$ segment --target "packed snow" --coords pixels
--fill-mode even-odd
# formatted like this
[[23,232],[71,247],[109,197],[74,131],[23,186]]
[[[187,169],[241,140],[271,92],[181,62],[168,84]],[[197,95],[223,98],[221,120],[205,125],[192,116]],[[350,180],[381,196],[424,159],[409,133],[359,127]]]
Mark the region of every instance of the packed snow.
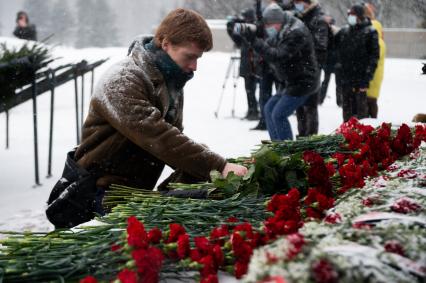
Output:
[[[10,148],[5,150],[5,113],[0,113],[0,230],[29,231],[48,231],[54,228],[45,218],[44,211],[50,190],[61,175],[66,153],[76,146],[76,138],[74,84],[70,82],[56,89],[55,104],[55,115],[53,143],[53,177],[45,178],[47,171],[50,93],[43,94],[37,98],[39,150],[41,186],[34,186],[34,170],[32,102],[29,101],[10,110]],[[268,138],[267,131],[250,131],[258,122],[242,120],[247,108],[243,79],[238,79],[235,101],[235,117],[231,116],[233,105],[233,76],[228,79],[218,118],[214,116],[230,59],[231,53],[207,53],[199,60],[198,69],[194,78],[185,86],[184,133],[196,141],[206,144],[213,150],[227,157],[235,157],[249,154],[261,141]],[[410,122],[415,113],[426,113],[426,76],[421,74],[422,60],[386,59],[385,75],[379,102],[379,120],[368,119],[369,123],[376,124],[385,121],[397,124]],[[54,57],[61,57],[54,64],[76,63],[84,59],[90,62],[105,58],[110,60],[95,70],[95,83],[109,67],[126,56],[127,48],[83,49],[75,49],[56,46],[53,50]],[[342,122],[342,112],[335,102],[335,85],[332,77],[326,99],[323,105],[319,107],[320,123],[320,133],[327,134],[333,132]],[[85,77],[86,96],[85,110],[87,114],[89,102],[90,75]],[[13,45],[21,44],[18,40],[0,37],[0,41]],[[297,133],[296,119],[294,115],[290,119],[294,134]],[[168,167],[160,178],[164,178],[172,171]]]

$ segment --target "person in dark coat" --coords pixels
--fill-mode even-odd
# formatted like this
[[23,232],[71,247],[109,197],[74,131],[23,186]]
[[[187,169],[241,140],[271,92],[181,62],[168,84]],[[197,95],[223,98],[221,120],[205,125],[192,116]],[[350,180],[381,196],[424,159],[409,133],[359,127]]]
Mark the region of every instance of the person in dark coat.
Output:
[[211,170],[217,170],[225,177],[230,171],[241,176],[247,173],[246,167],[231,163],[204,145],[193,141],[183,133],[183,88],[186,82],[192,78],[197,66],[197,61],[204,52],[212,49],[212,35],[204,19],[194,11],[183,9],[178,9],[169,13],[159,26],[154,37],[150,36],[137,38],[130,47],[128,57],[117,63],[104,74],[97,86],[91,99],[89,113],[83,125],[83,140],[74,152],[69,152],[62,179],[54,186],[48,201],[47,217],[57,227],[71,227],[92,219],[95,212],[103,214],[102,197],[111,184],[120,184],[150,190],[154,188],[166,164],[176,170],[158,190],[167,190],[167,182],[193,182],[209,180]]
[[252,48],[242,39],[240,35],[233,32],[233,28],[236,21],[240,21],[246,23],[255,23],[255,13],[253,9],[244,9],[241,14],[243,19],[234,18],[230,19],[227,24],[227,30],[228,34],[235,44],[240,50],[240,62],[239,75],[244,78],[246,94],[247,94],[248,110],[245,118],[249,120],[255,120],[259,119],[258,105],[255,94],[259,79],[256,75],[256,68],[261,67],[259,66],[260,60],[259,55],[256,55]]
[[[296,11],[296,16],[301,19],[310,31],[313,38],[316,57],[320,69],[324,70],[327,60],[327,56],[329,44],[330,30],[328,22],[326,21],[324,12],[318,2],[314,0],[295,0],[294,4]],[[320,93],[320,89],[317,94],[311,96],[305,104],[297,109],[297,113],[299,136],[310,136],[318,133],[319,122],[318,113],[318,105]]]
[[25,11],[21,11],[17,13],[16,23],[17,25],[13,33],[17,38],[27,40],[31,40],[35,41],[37,40],[37,36],[36,27],[34,24],[30,24],[28,15]]
[[368,117],[367,90],[372,79],[378,63],[379,55],[378,33],[372,26],[370,20],[364,15],[364,8],[362,4],[357,4],[352,6],[348,13],[348,25],[342,28],[337,34],[335,38],[335,42],[338,54],[338,61],[341,66],[342,100],[343,116],[344,121],[348,121],[353,116],[360,119]]
[[[267,130],[264,112],[264,108],[268,100],[271,98],[273,90],[274,84],[276,89],[283,88],[283,86],[280,86],[280,82],[274,77],[274,74],[270,67],[266,64],[262,57],[261,71],[259,75],[261,77],[260,80],[259,104],[260,108],[260,116],[259,123],[253,128],[250,130]],[[290,0],[286,0],[284,1],[270,1],[270,4],[275,3],[279,5],[284,11],[293,10],[293,2]]]
[[306,102],[308,98],[319,90],[320,86],[320,75],[314,49],[313,40],[310,32],[303,23],[288,12],[284,12],[277,4],[271,4],[263,11],[263,18],[265,25],[265,31],[268,37],[267,40],[254,36],[252,31],[248,28],[244,33],[244,37],[251,42],[255,51],[262,55],[271,68],[276,78],[285,85],[284,89],[279,90],[278,94],[270,98],[265,107],[265,114],[266,122],[269,134],[272,140],[283,140],[294,139],[288,118],[295,110]]

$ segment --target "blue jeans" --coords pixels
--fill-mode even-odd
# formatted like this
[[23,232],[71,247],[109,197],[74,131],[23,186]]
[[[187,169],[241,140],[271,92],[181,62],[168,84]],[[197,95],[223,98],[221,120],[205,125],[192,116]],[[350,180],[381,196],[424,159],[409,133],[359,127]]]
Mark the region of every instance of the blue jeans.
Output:
[[290,124],[288,118],[295,110],[304,104],[309,97],[309,95],[302,96],[298,97],[294,96],[290,96],[286,94],[285,90],[281,93],[271,97],[266,104],[264,110],[266,123],[267,127],[271,140],[292,140],[293,136]]

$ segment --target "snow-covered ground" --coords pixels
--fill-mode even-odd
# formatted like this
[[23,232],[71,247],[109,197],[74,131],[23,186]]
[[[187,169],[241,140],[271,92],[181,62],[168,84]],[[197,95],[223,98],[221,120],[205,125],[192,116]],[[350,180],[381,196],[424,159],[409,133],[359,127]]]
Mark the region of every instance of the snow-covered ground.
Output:
[[[47,167],[50,93],[43,94],[37,99],[38,114],[40,173],[42,186],[33,187],[34,183],[33,133],[32,122],[32,105],[30,101],[10,110],[10,148],[5,150],[5,114],[1,114],[0,123],[0,230],[18,230],[47,231],[53,228],[44,216],[45,204],[51,189],[61,174],[66,153],[76,145],[74,86],[72,82],[56,89],[53,158],[53,177],[46,179]],[[232,77],[228,82],[218,120],[214,116],[229,60],[231,54],[223,53],[207,53],[200,59],[195,78],[185,87],[184,132],[196,141],[207,144],[215,151],[227,157],[235,157],[248,154],[263,139],[269,138],[266,131],[249,131],[258,123],[241,120],[246,110],[246,101],[242,79],[238,81],[235,109],[235,118],[231,117],[233,97]],[[397,123],[409,122],[416,113],[426,112],[426,76],[420,76],[421,60],[387,59],[384,80],[379,105],[379,120]],[[110,65],[125,57],[127,50],[123,48],[91,49],[78,50],[69,48],[55,47],[54,57],[62,57],[56,64],[79,61],[84,58],[90,62],[108,57],[111,59],[96,70],[95,82]],[[319,108],[320,122],[320,133],[330,133],[342,123],[342,113],[335,103],[335,86],[332,78],[326,102]],[[0,37],[0,43],[5,41],[15,44],[19,41]],[[90,86],[90,76],[86,76],[86,94],[88,94]],[[296,134],[296,119],[292,115],[291,123]],[[86,95],[86,111],[88,107],[89,95]],[[162,176],[171,173],[169,168]]]

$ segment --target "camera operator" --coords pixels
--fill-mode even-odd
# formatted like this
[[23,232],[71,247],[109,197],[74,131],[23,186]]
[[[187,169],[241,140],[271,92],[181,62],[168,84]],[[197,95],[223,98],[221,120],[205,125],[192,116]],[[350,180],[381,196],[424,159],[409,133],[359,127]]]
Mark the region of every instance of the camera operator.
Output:
[[256,71],[255,69],[258,65],[259,59],[249,44],[242,39],[241,35],[233,32],[234,25],[238,22],[241,23],[255,23],[255,13],[253,9],[244,9],[241,14],[242,18],[232,17],[227,23],[227,31],[230,37],[234,42],[237,47],[241,49],[241,58],[239,71],[239,75],[244,78],[246,94],[247,94],[248,110],[245,119],[250,120],[258,120],[259,118],[258,105],[255,94],[257,85],[259,81],[256,75]]
[[[294,111],[305,103],[311,95],[317,93],[320,87],[320,75],[314,49],[312,37],[310,32],[302,22],[287,12],[285,12],[276,4],[270,4],[263,12],[264,27],[262,28],[246,24],[236,24],[234,30],[242,35],[244,39],[251,43],[255,51],[261,55],[269,65],[273,71],[276,78],[281,82],[285,83],[285,88],[279,90],[277,95],[271,97],[265,106],[264,112],[268,131],[272,140],[281,140],[294,139],[288,118]],[[260,36],[263,31],[266,32],[266,40]]]
[[[316,57],[319,65],[320,69],[324,69],[326,63],[329,38],[329,26],[325,19],[325,16],[319,3],[315,0],[293,0],[297,17],[302,20],[311,33],[313,38]],[[318,93],[311,96],[305,104],[297,109],[297,115],[299,131],[299,136],[310,136],[318,133],[318,102],[320,91]]]

